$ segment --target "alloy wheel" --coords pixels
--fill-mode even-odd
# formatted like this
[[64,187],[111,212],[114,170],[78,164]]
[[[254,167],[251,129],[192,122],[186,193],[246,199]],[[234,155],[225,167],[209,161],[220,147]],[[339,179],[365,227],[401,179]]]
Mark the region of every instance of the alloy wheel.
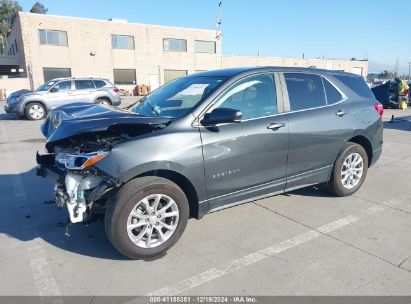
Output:
[[351,189],[357,186],[361,180],[363,174],[364,168],[364,161],[362,157],[359,153],[352,153],[348,155],[343,163],[341,170],[341,181],[343,185],[346,189]]
[[154,194],[146,197],[139,201],[133,208],[128,216],[127,225],[127,232],[130,239],[136,246],[143,248],[153,248],[164,244],[173,234],[177,226],[179,218],[179,210],[175,201],[169,196],[162,194]]
[[34,104],[36,105],[32,105],[29,109],[29,114],[33,119],[38,120],[44,117],[44,110],[40,105]]

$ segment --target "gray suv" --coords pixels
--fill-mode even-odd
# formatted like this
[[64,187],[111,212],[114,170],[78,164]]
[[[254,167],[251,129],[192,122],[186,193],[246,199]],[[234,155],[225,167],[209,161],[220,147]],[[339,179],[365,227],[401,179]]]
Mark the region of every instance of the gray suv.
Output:
[[90,103],[97,103],[117,106],[121,104],[121,99],[119,95],[119,89],[114,86],[110,81],[98,78],[59,78],[47,82],[41,86],[34,92],[28,92],[21,91],[10,95],[7,99],[4,110],[8,113],[24,116],[28,119],[33,120],[40,120],[44,118],[50,110],[56,107],[67,104],[80,101]]
[[315,69],[261,67],[229,69],[203,72],[178,79],[162,87],[126,110],[79,103],[61,107],[51,111],[41,129],[47,140],[47,154],[37,155],[38,175],[51,178],[56,182],[55,193],[57,205],[67,207],[71,223],[90,221],[96,213],[104,213],[106,234],[116,249],[129,258],[148,258],[164,252],[176,242],[184,231],[189,216],[199,218],[210,212],[315,184],[325,183],[335,196],[347,196],[357,191],[363,183],[368,170],[380,157],[383,144],[382,105],[378,103],[362,77],[348,73]]

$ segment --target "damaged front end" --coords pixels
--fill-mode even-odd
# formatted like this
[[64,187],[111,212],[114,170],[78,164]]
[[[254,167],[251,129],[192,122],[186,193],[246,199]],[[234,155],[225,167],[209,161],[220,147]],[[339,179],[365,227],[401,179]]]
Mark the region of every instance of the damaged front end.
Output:
[[50,112],[42,127],[42,131],[47,139],[46,149],[48,153],[41,155],[37,152],[36,160],[38,164],[37,175],[53,180],[55,184],[54,192],[56,204],[60,207],[66,205],[71,223],[76,223],[88,221],[91,215],[104,212],[107,200],[123,185],[121,181],[97,168],[95,164],[109,157],[112,149],[117,145],[130,139],[165,127],[169,121],[160,118],[154,119],[139,116],[133,113],[97,105],[83,104],[72,104]]
[[37,169],[37,175],[51,179],[56,182],[54,190],[55,202],[60,208],[66,205],[71,223],[76,223],[83,222],[89,219],[93,213],[105,207],[105,203],[108,193],[118,188],[121,184],[121,182],[92,166],[108,156],[110,152],[102,150],[95,152],[83,153],[79,151],[65,150],[56,149],[58,154],[52,153],[43,155],[37,154],[37,162],[39,165]]

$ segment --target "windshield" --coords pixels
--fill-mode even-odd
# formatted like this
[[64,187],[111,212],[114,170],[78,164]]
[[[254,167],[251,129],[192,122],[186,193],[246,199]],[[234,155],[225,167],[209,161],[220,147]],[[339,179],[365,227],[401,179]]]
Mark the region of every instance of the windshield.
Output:
[[37,87],[36,92],[48,91],[53,85],[57,83],[57,81],[51,81],[47,82],[42,85],[38,88]]
[[226,77],[212,77],[192,76],[178,79],[162,87],[146,97],[139,103],[132,108],[131,111],[145,116],[156,116],[170,118],[179,118],[191,112],[198,104],[204,100],[217,88],[226,80]]

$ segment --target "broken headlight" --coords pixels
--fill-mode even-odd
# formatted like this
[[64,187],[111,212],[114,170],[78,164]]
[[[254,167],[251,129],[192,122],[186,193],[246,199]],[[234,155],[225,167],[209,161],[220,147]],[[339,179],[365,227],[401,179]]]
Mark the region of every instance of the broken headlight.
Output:
[[67,154],[57,158],[57,162],[64,163],[65,167],[70,170],[81,170],[89,167],[95,164],[103,159],[109,155],[109,151],[98,151],[96,152],[76,154]]

